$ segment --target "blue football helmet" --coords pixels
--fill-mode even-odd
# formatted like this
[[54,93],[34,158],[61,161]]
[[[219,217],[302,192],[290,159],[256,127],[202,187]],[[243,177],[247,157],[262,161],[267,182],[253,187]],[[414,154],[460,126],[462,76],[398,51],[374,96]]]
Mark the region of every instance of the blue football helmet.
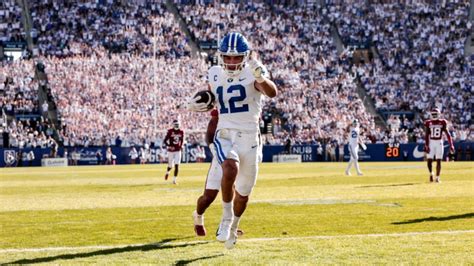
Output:
[[354,119],[352,122],[352,124],[354,127],[358,127],[360,124],[359,125],[359,120],[358,119]]
[[[242,34],[235,32],[230,32],[224,36],[220,43],[218,53],[219,63],[227,73],[228,75],[233,76],[237,75],[241,72],[245,65],[248,60],[250,52],[250,46],[246,38]],[[233,64],[225,63],[224,58],[226,56],[244,56],[241,62]]]

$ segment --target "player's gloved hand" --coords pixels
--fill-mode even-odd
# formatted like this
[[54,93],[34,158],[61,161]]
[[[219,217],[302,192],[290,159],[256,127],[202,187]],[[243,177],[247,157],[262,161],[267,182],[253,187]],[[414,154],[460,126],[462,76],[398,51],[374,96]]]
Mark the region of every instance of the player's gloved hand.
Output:
[[252,73],[258,83],[260,83],[264,82],[263,71],[263,64],[259,61],[255,59],[251,59],[248,64],[249,64],[249,66],[252,71]]
[[430,151],[430,149],[428,145],[425,145],[424,147],[424,151],[427,153],[431,152]]
[[195,112],[204,112],[208,111],[208,107],[206,103],[198,103],[196,98],[191,97],[189,98],[188,98],[184,106],[185,108],[186,109]]

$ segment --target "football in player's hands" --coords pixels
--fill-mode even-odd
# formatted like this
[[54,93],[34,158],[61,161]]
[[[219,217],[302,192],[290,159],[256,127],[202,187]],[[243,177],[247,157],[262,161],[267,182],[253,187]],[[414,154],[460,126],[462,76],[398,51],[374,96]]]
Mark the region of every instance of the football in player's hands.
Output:
[[193,95],[191,99],[188,100],[188,108],[192,111],[203,112],[208,111],[214,108],[215,104],[215,100],[216,98],[214,94],[210,91],[209,90],[205,90],[203,91],[199,91]]

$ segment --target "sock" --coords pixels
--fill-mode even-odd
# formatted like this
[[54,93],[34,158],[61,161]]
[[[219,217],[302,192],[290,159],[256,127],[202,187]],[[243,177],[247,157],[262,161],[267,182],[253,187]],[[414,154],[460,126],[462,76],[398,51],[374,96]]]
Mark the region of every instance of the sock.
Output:
[[196,212],[197,224],[199,225],[203,225],[204,223],[204,217],[201,213],[201,215],[197,213],[197,210]]
[[174,183],[175,181],[176,183],[177,178],[175,175],[173,178]]
[[232,231],[236,231],[238,228],[239,222],[241,217],[238,217],[234,215],[233,223],[232,224],[231,229]]
[[356,161],[354,162],[357,173],[361,173],[359,166],[358,161]]
[[439,180],[440,178],[440,176],[436,176],[436,180]]
[[346,169],[346,172],[350,172],[349,171],[352,165],[352,161],[353,160],[349,161],[349,163]]
[[232,218],[234,214],[233,213],[233,205],[232,201],[230,202],[224,202],[224,201],[222,202],[223,208],[223,218],[227,219],[231,219]]
[[167,176],[170,172],[171,171],[166,171]]

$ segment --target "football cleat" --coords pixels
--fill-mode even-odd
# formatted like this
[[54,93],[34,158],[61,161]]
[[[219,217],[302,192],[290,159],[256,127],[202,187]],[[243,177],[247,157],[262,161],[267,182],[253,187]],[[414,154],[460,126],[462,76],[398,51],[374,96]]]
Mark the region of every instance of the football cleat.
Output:
[[347,176],[351,176],[351,173],[347,170],[346,169],[345,173]]
[[430,182],[434,182],[433,176],[431,174],[430,177]]
[[361,172],[357,173],[358,176],[362,176],[365,175]]
[[435,180],[436,183],[441,183],[440,177],[437,177]]
[[238,235],[238,231],[236,230],[231,230],[230,236],[228,240],[224,242],[226,243],[224,244],[227,249],[233,249],[237,241]]
[[205,236],[206,234],[206,230],[204,226],[204,216],[202,215],[198,215],[196,211],[193,212],[194,230],[197,236]]
[[221,222],[216,232],[216,238],[219,242],[223,242],[227,241],[230,237],[231,231],[231,227],[233,220],[233,218],[228,219],[222,218]]
[[168,180],[169,174],[167,172],[164,177],[165,180]]

